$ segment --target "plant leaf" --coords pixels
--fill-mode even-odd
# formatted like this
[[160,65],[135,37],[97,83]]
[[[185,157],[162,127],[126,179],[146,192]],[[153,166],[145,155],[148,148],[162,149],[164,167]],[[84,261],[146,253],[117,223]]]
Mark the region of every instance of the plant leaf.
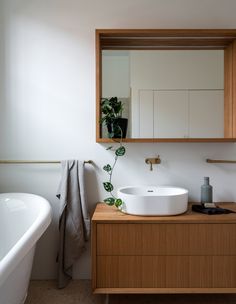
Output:
[[123,156],[124,155],[126,151],[124,146],[120,146],[120,147],[116,149],[115,154],[118,156]]
[[109,133],[108,131],[108,138],[113,138],[114,136],[114,132]]
[[115,204],[115,199],[113,197],[109,197],[105,199],[104,200],[104,201],[107,205],[112,206]]
[[110,192],[114,189],[113,185],[109,182],[105,182],[103,183],[104,189],[108,192]]
[[123,204],[123,201],[122,200],[118,198],[119,199],[116,199],[114,203],[116,204],[114,205],[118,208],[119,207]]
[[107,172],[110,172],[112,170],[112,166],[111,168],[110,164],[107,164],[107,165],[103,167],[103,170]]

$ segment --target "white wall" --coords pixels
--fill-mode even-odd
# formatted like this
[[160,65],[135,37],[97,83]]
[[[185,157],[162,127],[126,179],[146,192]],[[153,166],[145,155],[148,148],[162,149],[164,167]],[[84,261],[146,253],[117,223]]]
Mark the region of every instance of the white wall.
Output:
[[[105,0],[96,1],[88,0],[2,0],[1,5],[5,4],[5,8],[1,7],[2,22],[5,21],[5,32],[0,26],[0,84],[1,88],[0,103],[0,159],[66,159],[70,158],[91,159],[96,163],[95,167],[88,165],[86,176],[90,209],[106,195],[100,183],[107,178],[101,167],[112,160],[112,151],[106,151],[106,145],[95,144],[95,28],[236,28],[235,14],[236,4],[235,0],[175,0],[127,0],[123,1]],[[114,178],[115,187],[133,184],[169,184],[187,187],[190,193],[190,200],[198,200],[203,176],[210,176],[214,191],[215,201],[236,201],[236,165],[211,165],[204,162],[206,157],[217,158],[236,159],[236,145],[228,143],[224,144],[178,143],[160,143],[158,144],[127,144],[127,153],[118,163]],[[55,262],[57,238],[58,201],[55,196],[60,178],[60,169],[58,165],[0,165],[0,192],[14,191],[31,192],[45,196],[52,204],[54,217],[52,224],[39,243],[36,255],[33,278],[49,279],[55,277],[56,269]],[[90,258],[88,250],[78,263],[75,272],[75,277],[85,278],[90,276]],[[159,154],[163,162],[151,172],[144,162],[145,157],[151,157]]]
[[116,96],[119,98],[126,98],[130,97],[130,75],[129,66],[130,68],[129,59],[129,51],[103,51],[102,54],[102,97],[109,97]]

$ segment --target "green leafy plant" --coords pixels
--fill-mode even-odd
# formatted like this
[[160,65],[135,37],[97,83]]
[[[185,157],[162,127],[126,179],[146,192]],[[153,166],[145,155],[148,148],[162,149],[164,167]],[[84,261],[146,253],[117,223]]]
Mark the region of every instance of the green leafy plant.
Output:
[[[107,164],[102,169],[107,173],[109,177],[108,181],[103,182],[104,189],[111,195],[103,200],[107,205],[111,206],[115,205],[118,209],[122,204],[122,200],[116,197],[113,193],[114,187],[112,183],[112,178],[113,172],[117,162],[118,158],[125,155],[126,150],[122,143],[123,132],[119,124],[115,124],[115,129],[113,126],[113,131],[108,134],[110,138],[116,137],[114,138],[119,138],[118,143],[119,141],[119,148],[113,149],[113,146],[108,147],[107,150],[114,150],[115,156],[113,165]],[[101,124],[105,123],[108,127],[109,124],[114,124],[117,118],[121,117],[123,108],[123,105],[121,101],[118,101],[117,97],[113,97],[109,99],[106,98],[102,99],[101,106],[102,112],[104,116],[102,118],[100,122]],[[118,140],[113,139],[114,141]]]
[[120,134],[119,119],[122,118],[123,105],[122,101],[119,101],[117,97],[113,97],[109,98],[102,98],[101,103],[101,109],[102,117],[100,121],[101,125],[103,123],[107,126],[108,130],[108,137],[111,138],[116,137],[114,138],[123,137]]
[[[122,145],[122,141],[119,142],[119,146],[118,148],[114,150],[115,154],[115,157],[113,165],[108,164],[103,167],[103,170],[107,172],[109,177],[109,180],[105,182],[103,182],[104,189],[111,194],[110,195],[110,196],[104,199],[104,201],[107,205],[111,206],[115,205],[118,208],[122,205],[123,201],[119,198],[116,197],[113,193],[114,187],[112,183],[112,176],[114,168],[117,162],[118,158],[124,155],[126,151],[124,146]],[[107,148],[107,150],[111,150],[114,148],[111,146]]]

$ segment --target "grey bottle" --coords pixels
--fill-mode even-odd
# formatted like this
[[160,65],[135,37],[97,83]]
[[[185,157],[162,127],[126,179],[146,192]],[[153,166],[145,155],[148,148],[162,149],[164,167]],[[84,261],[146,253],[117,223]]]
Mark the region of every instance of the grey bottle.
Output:
[[203,204],[208,203],[212,203],[212,187],[209,183],[209,177],[204,177],[204,183],[201,187],[201,203]]

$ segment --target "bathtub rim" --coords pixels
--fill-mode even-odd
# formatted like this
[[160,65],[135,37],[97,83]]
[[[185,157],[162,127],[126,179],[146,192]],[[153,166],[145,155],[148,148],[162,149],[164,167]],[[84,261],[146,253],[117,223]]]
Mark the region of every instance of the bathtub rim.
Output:
[[13,246],[9,251],[0,261],[0,286],[2,285],[18,264],[36,243],[45,231],[51,222],[52,218],[52,210],[49,201],[43,197],[39,195],[31,193],[15,192],[9,192],[7,193],[0,193],[0,198],[6,196],[14,196],[14,198],[23,200],[24,197],[40,200],[42,207],[34,222],[32,224],[17,242]]

